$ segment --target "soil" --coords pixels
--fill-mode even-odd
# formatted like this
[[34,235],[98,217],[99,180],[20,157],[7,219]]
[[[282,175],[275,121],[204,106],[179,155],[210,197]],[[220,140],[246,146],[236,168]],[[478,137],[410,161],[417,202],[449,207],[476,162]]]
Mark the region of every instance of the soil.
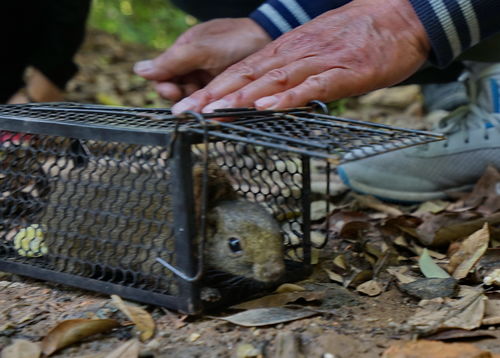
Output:
[[[297,283],[313,292],[326,291],[325,298],[316,303],[297,302],[303,306],[308,306],[317,313],[312,317],[272,326],[244,328],[217,318],[235,312],[228,309],[197,317],[189,317],[157,307],[146,307],[156,323],[156,333],[153,339],[141,345],[141,357],[293,357],[357,357],[362,358],[377,357],[395,341],[413,339],[412,333],[401,331],[401,324],[418,309],[418,300],[399,291],[393,281],[388,280],[385,292],[375,297],[369,297],[333,282],[323,273],[316,273],[307,282]],[[75,318],[116,318],[123,322],[128,321],[110,302],[110,297],[60,285],[0,273],[0,350],[17,338],[38,342],[60,321]],[[147,82],[131,74],[131,67],[135,61],[155,56],[157,52],[139,45],[122,43],[112,36],[92,30],[78,58],[82,71],[70,84],[67,96],[68,101],[137,106],[169,106],[168,102],[159,98]],[[407,127],[424,128],[428,126],[424,119],[420,100],[412,99],[401,105],[378,107],[355,100],[349,101],[347,114],[351,117],[375,120]],[[108,333],[94,336],[56,353],[53,357],[96,357],[103,356],[136,335],[132,325],[125,325]],[[500,353],[500,331],[493,327],[486,332],[494,337],[474,342],[477,346]],[[324,249],[322,257],[333,257],[335,248],[331,245]],[[243,354],[241,348],[250,345],[254,350],[253,355]],[[284,345],[289,353],[281,354]],[[414,96],[416,91],[409,91],[409,96]]]

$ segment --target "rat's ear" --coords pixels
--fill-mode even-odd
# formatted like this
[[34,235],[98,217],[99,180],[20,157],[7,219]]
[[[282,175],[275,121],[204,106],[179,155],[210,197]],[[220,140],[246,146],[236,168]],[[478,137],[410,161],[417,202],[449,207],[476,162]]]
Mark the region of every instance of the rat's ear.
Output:
[[[236,200],[238,196],[225,172],[214,162],[210,162],[208,165],[207,176],[207,203],[206,207],[208,211],[218,205],[222,201]],[[196,219],[198,223],[201,217],[202,197],[204,170],[204,165],[198,163],[193,168],[193,189]]]

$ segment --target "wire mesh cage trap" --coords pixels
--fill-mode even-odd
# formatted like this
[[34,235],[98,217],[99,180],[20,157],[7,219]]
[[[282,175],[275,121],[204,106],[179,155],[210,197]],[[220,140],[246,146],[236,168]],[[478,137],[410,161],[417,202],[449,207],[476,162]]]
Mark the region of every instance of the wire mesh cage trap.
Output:
[[[307,275],[311,267],[311,162],[320,160],[328,166],[442,138],[436,134],[344,119],[314,112],[309,107],[278,111],[258,111],[246,108],[226,110],[211,114],[188,113],[176,117],[167,109],[120,108],[67,103],[0,106],[0,270],[56,282],[170,308],[192,314],[235,297],[235,290],[250,292]],[[217,120],[224,117],[231,118],[229,122]]]

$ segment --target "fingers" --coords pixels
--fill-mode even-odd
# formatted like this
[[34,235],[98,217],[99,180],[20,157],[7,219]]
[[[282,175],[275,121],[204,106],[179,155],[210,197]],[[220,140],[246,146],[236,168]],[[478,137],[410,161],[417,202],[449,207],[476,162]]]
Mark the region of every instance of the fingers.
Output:
[[262,54],[259,52],[230,67],[225,71],[219,75],[203,89],[186,98],[172,107],[173,113],[178,114],[187,110],[200,111],[208,104],[221,99],[224,96],[237,91],[261,77],[274,68],[279,68],[286,64],[283,56],[268,56],[266,52]]
[[344,68],[336,68],[319,74],[308,77],[305,81],[294,87],[282,92],[266,97],[261,98],[255,102],[255,106],[260,110],[268,109],[291,108],[302,106],[314,100],[318,100],[327,102],[363,93],[366,85],[362,80],[358,79],[356,74],[352,71]]
[[202,112],[209,113],[217,109],[244,107],[253,106],[255,101],[259,99],[273,94],[282,92],[290,88],[297,86],[309,77],[328,70],[331,67],[313,58],[306,58],[291,63],[281,68],[278,68],[270,71],[255,81],[250,83],[239,90],[226,96],[219,100],[210,104],[202,109]]
[[137,62],[133,69],[136,74],[149,80],[160,81],[166,81],[175,77],[189,73],[201,67],[204,56],[201,52],[189,45],[175,45],[154,59]]

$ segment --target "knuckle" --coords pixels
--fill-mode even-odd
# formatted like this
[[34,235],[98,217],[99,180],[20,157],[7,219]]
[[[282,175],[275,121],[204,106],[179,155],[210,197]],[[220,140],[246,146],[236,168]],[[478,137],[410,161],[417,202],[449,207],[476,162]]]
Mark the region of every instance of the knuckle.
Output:
[[287,72],[285,70],[281,69],[274,69],[267,73],[268,77],[271,81],[280,85],[286,85],[289,81],[289,76]]
[[307,83],[308,87],[310,87],[311,91],[316,94],[317,94],[318,98],[326,98],[328,97],[329,87],[329,81],[325,76],[319,75],[315,75],[308,78]]
[[255,72],[254,68],[251,66],[245,63],[238,63],[240,64],[231,67],[227,70],[230,75],[239,77],[243,79],[253,81],[256,79]]

